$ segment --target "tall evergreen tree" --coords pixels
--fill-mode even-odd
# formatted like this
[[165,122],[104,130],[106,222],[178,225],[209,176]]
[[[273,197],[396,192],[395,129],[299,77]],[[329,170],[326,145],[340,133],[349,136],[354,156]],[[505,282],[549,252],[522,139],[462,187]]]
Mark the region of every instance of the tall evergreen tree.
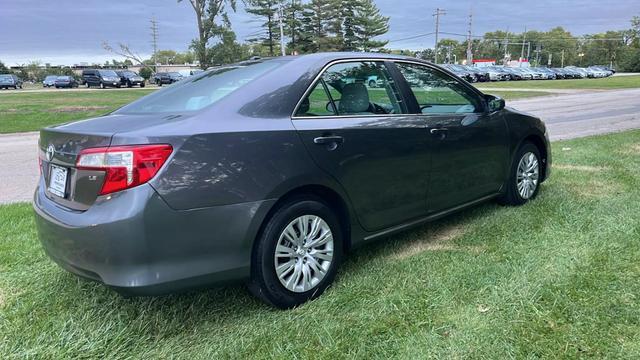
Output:
[[277,22],[277,13],[280,7],[283,5],[282,0],[246,0],[247,7],[246,11],[251,14],[264,19],[264,21],[261,25],[265,31],[265,35],[252,40],[260,42],[268,47],[270,56],[274,56],[274,50],[276,43],[280,38],[280,33],[278,29],[279,24]]
[[343,36],[342,50],[347,51],[356,51],[358,47],[359,39],[357,35],[357,31],[356,14],[361,11],[361,0],[341,0],[341,16]]
[[289,42],[288,46],[292,51],[299,51],[300,47],[298,43],[300,39],[301,35],[303,31],[302,26],[302,15],[304,7],[300,0],[289,0],[289,3],[287,3],[284,11],[286,20],[285,25],[285,32],[289,38]]
[[379,10],[373,1],[374,0],[358,0],[360,6],[354,18],[355,26],[355,33],[358,37],[358,48],[364,51],[368,51],[374,49],[384,47],[389,41],[374,40],[375,37],[382,35],[388,32],[389,28],[389,17],[382,16]]
[[333,5],[331,0],[312,0],[307,4],[305,4],[302,15],[303,29],[301,41],[301,48],[303,52],[310,52],[327,51],[329,48],[330,39],[328,39],[328,27],[331,20],[331,15],[333,12]]

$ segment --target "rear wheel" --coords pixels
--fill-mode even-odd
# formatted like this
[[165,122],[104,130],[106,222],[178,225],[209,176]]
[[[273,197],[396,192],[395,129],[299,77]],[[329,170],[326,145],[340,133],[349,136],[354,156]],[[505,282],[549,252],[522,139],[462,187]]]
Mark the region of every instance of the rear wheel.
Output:
[[368,83],[369,87],[371,88],[375,88],[377,84],[376,81],[372,80],[371,79]]
[[334,280],[342,253],[342,231],[338,220],[331,208],[320,199],[312,196],[292,198],[281,206],[268,220],[257,241],[252,258],[252,272],[249,287],[252,293],[264,301],[281,309],[292,308],[321,295]]
[[105,84],[101,82],[100,83],[100,87],[101,89],[105,89]]
[[141,84],[140,82],[140,87],[143,88],[145,87],[145,83],[143,81]]
[[525,142],[518,150],[510,170],[510,175],[505,187],[505,192],[498,201],[507,205],[521,205],[537,196],[539,189],[541,176],[540,172],[541,166],[541,157],[538,148],[533,144],[529,142]]
[[131,89],[132,85],[130,81],[127,81],[127,84],[126,84],[129,89],[130,87]]

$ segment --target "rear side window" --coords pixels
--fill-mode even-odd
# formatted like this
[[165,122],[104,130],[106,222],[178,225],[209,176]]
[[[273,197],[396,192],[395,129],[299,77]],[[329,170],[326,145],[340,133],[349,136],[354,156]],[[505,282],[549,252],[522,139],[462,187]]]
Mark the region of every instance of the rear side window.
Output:
[[318,116],[358,116],[394,114],[405,114],[407,110],[397,87],[383,62],[359,61],[361,62],[348,62],[335,64],[326,69],[310,93],[300,103],[295,115],[299,117]]
[[[197,111],[218,101],[234,91],[253,81],[260,76],[282,65],[285,61],[273,60],[245,65],[233,65],[209,70],[199,75],[185,79],[165,89],[157,91],[120,109],[115,113],[151,113],[174,112],[184,112]],[[155,76],[163,75],[159,73]]]
[[444,73],[435,70],[425,66],[408,63],[396,63],[398,68],[410,86],[413,93],[420,107],[422,113],[426,114],[459,113],[470,113],[482,111],[482,106],[478,98],[457,80]]

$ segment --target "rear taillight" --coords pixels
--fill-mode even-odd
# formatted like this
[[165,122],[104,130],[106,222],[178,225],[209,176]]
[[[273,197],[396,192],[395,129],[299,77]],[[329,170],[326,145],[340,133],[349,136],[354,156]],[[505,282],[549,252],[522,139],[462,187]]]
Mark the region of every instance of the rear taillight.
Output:
[[172,146],[165,144],[157,144],[155,145],[140,145],[94,148],[90,148],[82,150],[79,155],[76,164],[77,169],[94,170],[103,170],[105,173],[105,179],[99,194],[103,195],[126,189],[146,183],[153,178],[165,162],[172,152]]

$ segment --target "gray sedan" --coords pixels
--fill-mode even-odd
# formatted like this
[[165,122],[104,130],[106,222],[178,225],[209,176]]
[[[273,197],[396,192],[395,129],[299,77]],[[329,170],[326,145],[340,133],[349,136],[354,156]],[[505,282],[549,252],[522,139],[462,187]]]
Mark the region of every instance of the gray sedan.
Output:
[[[291,308],[320,295],[333,281],[343,256],[358,246],[491,199],[518,206],[536,197],[542,183],[549,175],[551,156],[544,123],[535,117],[506,108],[503,99],[484,94],[441,67],[412,58],[380,54],[333,53],[257,60],[214,68],[151,94],[102,117],[42,129],[39,142],[42,175],[33,200],[39,237],[47,254],[62,267],[75,274],[98,281],[126,295],[153,295],[233,280],[246,280],[252,292],[268,303],[281,308]],[[367,79],[379,79],[375,87],[368,86]]]

